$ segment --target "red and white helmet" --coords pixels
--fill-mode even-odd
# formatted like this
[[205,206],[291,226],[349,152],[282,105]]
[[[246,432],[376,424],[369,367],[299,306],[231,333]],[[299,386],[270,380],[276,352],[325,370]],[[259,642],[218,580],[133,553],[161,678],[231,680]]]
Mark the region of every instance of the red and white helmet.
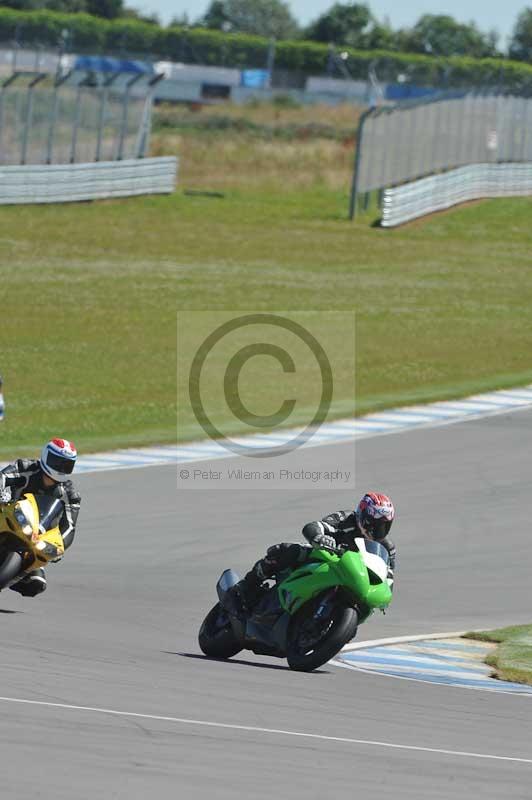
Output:
[[385,538],[388,534],[395,516],[395,510],[391,499],[386,495],[374,492],[367,492],[360,501],[355,511],[356,517],[359,525],[365,534],[369,535],[374,540],[379,541]]
[[74,468],[77,456],[77,452],[73,443],[63,439],[58,438],[54,438],[43,447],[40,458],[40,466],[45,473],[54,480],[58,482],[63,482],[67,481]]

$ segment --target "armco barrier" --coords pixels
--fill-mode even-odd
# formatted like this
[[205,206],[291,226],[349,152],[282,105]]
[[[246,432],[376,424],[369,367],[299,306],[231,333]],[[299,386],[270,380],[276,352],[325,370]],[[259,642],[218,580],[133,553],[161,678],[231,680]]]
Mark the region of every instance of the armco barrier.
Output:
[[0,204],[57,203],[163,193],[170,193],[174,191],[177,174],[178,160],[174,157],[152,158],[77,164],[49,165],[0,166]]
[[349,211],[350,219],[354,218],[358,210],[367,209],[371,202],[370,194],[378,191],[378,200],[381,205],[382,192],[393,187],[446,171],[481,164],[532,164],[532,97],[452,91],[444,92],[432,99],[371,108],[361,116],[357,136],[357,145]]
[[476,199],[532,195],[532,163],[508,163],[506,164],[474,164],[431,176],[384,191],[381,223],[382,227],[393,227],[434,212],[446,209],[454,205]]

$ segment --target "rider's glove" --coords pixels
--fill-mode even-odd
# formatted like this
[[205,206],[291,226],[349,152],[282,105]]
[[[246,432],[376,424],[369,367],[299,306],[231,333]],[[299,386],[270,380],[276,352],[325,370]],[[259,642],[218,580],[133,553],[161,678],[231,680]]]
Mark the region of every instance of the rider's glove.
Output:
[[316,544],[319,548],[335,550],[338,548],[336,540],[334,537],[323,534],[322,536],[315,540]]
[[8,503],[11,502],[12,497],[11,488],[7,487],[5,488],[0,490],[0,505],[3,505]]

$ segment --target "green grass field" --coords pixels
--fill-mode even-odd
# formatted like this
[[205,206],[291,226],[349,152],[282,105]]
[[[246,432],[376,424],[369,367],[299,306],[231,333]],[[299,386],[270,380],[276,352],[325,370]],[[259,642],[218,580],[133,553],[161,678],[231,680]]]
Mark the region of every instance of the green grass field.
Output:
[[[324,337],[339,359],[333,414],[343,416],[395,405],[463,395],[473,391],[532,382],[532,225],[532,198],[482,202],[389,232],[372,227],[370,216],[351,225],[346,218],[351,153],[341,141],[280,142],[279,146],[249,138],[242,144],[241,162],[234,139],[211,133],[180,133],[176,140],[186,140],[181,182],[186,188],[222,190],[224,197],[188,196],[180,190],[172,196],[59,206],[0,208],[3,342],[0,372],[4,375],[7,415],[0,428],[0,456],[33,451],[51,433],[70,436],[82,450],[176,440],[176,405],[180,412],[179,436],[192,439],[198,432],[182,386],[176,394],[176,317],[178,310],[249,311],[294,310],[324,314],[332,309],[356,312],[356,395],[348,357],[352,340],[322,323]],[[246,402],[260,414],[277,406],[275,369],[259,359],[247,377]],[[329,159],[308,171],[323,147]],[[235,428],[231,415],[219,407],[220,420]],[[294,421],[303,421],[308,411],[303,402]],[[172,152],[172,134],[164,151]]]
[[498,643],[496,651],[486,659],[486,663],[495,668],[497,676],[504,680],[528,684],[532,684],[532,625],[520,625],[483,632],[467,634],[467,638]]

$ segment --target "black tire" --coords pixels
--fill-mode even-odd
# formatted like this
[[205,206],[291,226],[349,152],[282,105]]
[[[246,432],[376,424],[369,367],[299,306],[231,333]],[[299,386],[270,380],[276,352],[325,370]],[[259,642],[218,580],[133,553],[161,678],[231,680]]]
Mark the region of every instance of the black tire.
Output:
[[199,645],[203,653],[208,657],[227,659],[235,655],[242,650],[242,647],[234,635],[229,618],[227,614],[218,602],[207,615],[200,628],[198,639]]
[[316,607],[315,603],[307,603],[294,617],[290,627],[287,651],[287,660],[291,670],[310,672],[325,664],[339,652],[343,646],[355,636],[357,630],[358,618],[356,611],[350,607],[338,606],[334,609],[330,624],[324,636],[314,644],[305,644],[305,623],[310,623]]
[[20,574],[22,578],[22,572],[23,562],[22,558],[18,552],[9,552],[0,563],[0,590],[4,589],[15,578]]

